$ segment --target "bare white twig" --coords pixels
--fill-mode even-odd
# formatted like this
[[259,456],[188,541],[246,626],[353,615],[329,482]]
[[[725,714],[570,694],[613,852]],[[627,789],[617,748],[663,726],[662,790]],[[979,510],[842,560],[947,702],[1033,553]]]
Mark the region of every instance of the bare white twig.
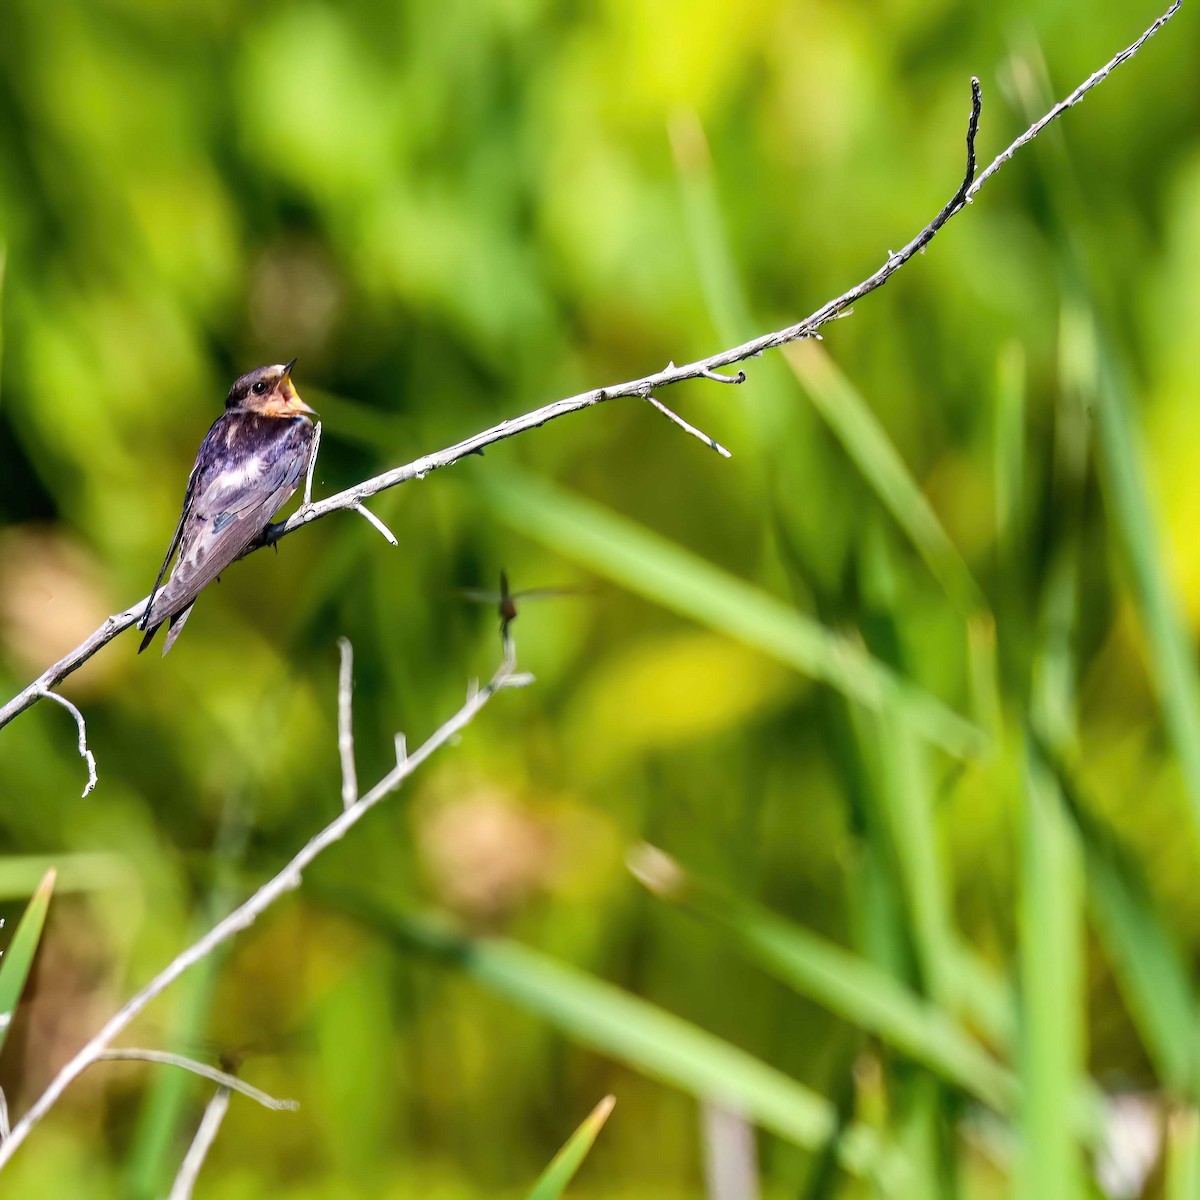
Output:
[[349,639],[340,638],[337,643],[340,655],[337,701],[338,705],[338,746],[341,763],[342,781],[341,791],[344,809],[348,809],[356,803],[358,796],[358,786],[355,759],[352,713],[353,667],[353,650]]
[[[305,504],[284,522],[269,527],[251,550],[278,543],[279,539],[333,513],[360,507],[367,498],[474,455],[491,445],[542,426],[553,419],[622,397],[645,398],[670,386],[692,379],[711,379],[714,372],[761,356],[764,352],[798,340],[819,337],[820,327],[851,312],[855,303],[884,285],[900,268],[925,249],[942,227],[977,195],[982,185],[1022,148],[1034,140],[1047,126],[1078,102],[1132,56],[1179,10],[1181,0],[1177,1],[1135,40],[1029,127],[976,176],[975,142],[981,107],[978,79],[972,79],[972,108],[967,131],[967,165],[963,182],[934,219],[900,250],[889,254],[881,267],[846,292],[830,300],[797,323],[681,366],[670,363],[665,369],[642,378],[579,393],[491,427],[449,447],[387,471],[315,503]],[[0,708],[0,728],[29,707],[142,615],[146,601],[107,619],[97,631]]]
[[318,453],[322,435],[322,423],[318,420],[315,424],[313,442],[306,477],[302,506],[307,508],[311,503],[312,485]]
[[[648,395],[646,399],[656,409],[686,432],[700,440],[725,458],[730,458],[731,454],[729,450],[705,433],[683,419],[652,395]],[[735,382],[726,377],[723,382]]]
[[84,759],[88,772],[88,780],[82,792],[84,799],[95,787],[98,779],[95,759],[88,746],[85,720],[79,709],[63,696],[48,689],[42,689],[39,694],[44,698],[52,700],[62,706],[74,717],[78,731],[78,750],[80,757]]
[[112,1048],[99,1051],[95,1056],[95,1061],[138,1061],[178,1067],[208,1079],[226,1089],[237,1092],[273,1111],[297,1111],[300,1105],[294,1100],[278,1099],[228,1073],[210,1065],[170,1052],[138,1048]]
[[407,759],[407,754],[406,735],[402,732],[395,734],[395,740],[396,760],[397,766],[402,766]]
[[398,539],[383,521],[360,502],[355,502],[351,507],[362,516],[381,533],[392,546],[398,546]]
[[304,845],[276,875],[180,954],[142,988],[69,1060],[0,1144],[0,1169],[6,1164],[23,1141],[79,1075],[102,1056],[113,1040],[159,995],[189,969],[235,935],[251,926],[270,906],[299,884],[303,871],[328,848],[343,838],[369,811],[394,791],[437,750],[454,740],[496,693],[502,690],[525,686],[533,680],[530,675],[514,673],[512,659],[506,659],[486,687],[476,693],[412,754],[396,766],[350,808],[342,812]]
[[209,1101],[192,1142],[185,1156],[170,1192],[168,1200],[191,1200],[195,1183],[209,1151],[214,1142],[228,1108],[230,1093],[228,1088],[220,1086]]
[[9,1115],[6,1096],[2,1088],[0,1088],[0,1143],[9,1137],[10,1131]]

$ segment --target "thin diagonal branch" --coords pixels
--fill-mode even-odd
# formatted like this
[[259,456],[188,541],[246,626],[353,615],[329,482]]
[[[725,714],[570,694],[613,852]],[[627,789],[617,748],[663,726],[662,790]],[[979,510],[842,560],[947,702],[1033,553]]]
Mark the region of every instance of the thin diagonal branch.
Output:
[[313,837],[276,875],[179,955],[137,992],[64,1066],[0,1144],[0,1169],[5,1165],[23,1141],[79,1075],[104,1055],[113,1040],[158,996],[190,968],[236,934],[250,927],[269,907],[300,884],[303,871],[328,848],[343,838],[369,811],[394,791],[436,751],[454,739],[499,690],[529,685],[533,677],[515,672],[514,658],[509,654],[489,683],[481,689],[473,689],[464,705],[415,751],[398,764],[350,808],[345,810]]
[[[925,249],[940,230],[977,195],[985,182],[1019,151],[1129,59],[1178,11],[1182,0],[1175,0],[1171,7],[1130,44],[1029,127],[975,176],[975,140],[982,105],[978,81],[972,78],[972,105],[967,134],[967,168],[962,184],[929,224],[898,252],[890,253],[882,266],[846,292],[830,300],[797,323],[679,367],[672,363],[665,369],[642,378],[587,391],[554,402],[494,426],[442,450],[377,475],[325,499],[303,506],[284,522],[270,526],[252,550],[277,543],[279,539],[333,513],[359,508],[367,498],[465,459],[491,445],[542,426],[559,417],[623,397],[649,398],[652,394],[688,380],[712,379],[715,372],[760,357],[764,352],[802,339],[819,337],[820,327],[841,316],[848,314],[854,304],[882,286],[913,257]],[[0,728],[28,708],[141,616],[145,600],[124,612],[108,618],[96,632],[0,708]]]
[[219,1087],[207,1105],[193,1140],[185,1156],[169,1194],[168,1200],[190,1200],[195,1184],[211,1146],[214,1142],[228,1108],[230,1093],[227,1087]]
[[299,1105],[296,1101],[278,1099],[224,1071],[204,1063],[170,1052],[139,1048],[114,1048],[102,1050],[96,1054],[95,1061],[136,1061],[175,1066],[210,1080],[225,1089],[237,1092],[273,1111],[298,1111]]

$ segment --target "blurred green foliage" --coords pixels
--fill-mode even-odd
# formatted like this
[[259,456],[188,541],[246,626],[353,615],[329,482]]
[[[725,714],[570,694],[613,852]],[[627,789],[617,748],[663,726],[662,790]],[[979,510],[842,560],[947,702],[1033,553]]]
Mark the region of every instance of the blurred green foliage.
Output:
[[[523,607],[512,633],[537,687],[500,697],[361,832],[329,852],[290,900],[154,1006],[130,1040],[236,1064],[250,1082],[302,1103],[294,1116],[234,1101],[197,1191],[208,1197],[523,1196],[600,1095],[619,1103],[568,1194],[673,1198],[702,1194],[705,1151],[698,1098],[734,1106],[758,1123],[763,1196],[1138,1196],[1117,1178],[1132,1126],[1105,1119],[1110,1092],[1166,1145],[1145,1194],[1191,1195],[1198,1172],[1194,957],[1200,945],[1200,708],[1193,640],[1200,613],[1199,412],[1189,331],[1200,319],[1200,132],[1195,23],[1187,9],[1136,58],[1008,165],[928,251],[813,345],[751,363],[742,388],[683,384],[669,402],[734,452],[726,463],[636,401],[616,401],[549,425],[373,502],[402,540],[396,551],[353,514],[339,514],[226,572],[165,661],[119,639],[62,688],[85,711],[101,783],[86,800],[70,715],[43,703],[0,733],[0,895],[10,927],[48,864],[61,880],[0,1073],[16,1113],[127,994],[277,866],[340,806],[334,699],[339,635],[355,643],[358,777],[369,784],[392,763],[397,729],[415,747],[499,661],[495,613],[464,603],[455,588],[583,583],[590,591]],[[959,182],[972,72],[984,81],[983,162],[1152,20],[1154,10],[1067,0],[840,4],[825,0],[368,3],[9,0],[0,16],[0,689],[6,697],[149,586],[173,528],[194,450],[238,372],[298,355],[297,385],[325,422],[316,489],[322,495],[552,399],[684,361],[796,320],[867,273],[929,220]],[[204,1106],[207,1085],[182,1073],[101,1063],[77,1085],[9,1167],[5,1195],[162,1196]]]

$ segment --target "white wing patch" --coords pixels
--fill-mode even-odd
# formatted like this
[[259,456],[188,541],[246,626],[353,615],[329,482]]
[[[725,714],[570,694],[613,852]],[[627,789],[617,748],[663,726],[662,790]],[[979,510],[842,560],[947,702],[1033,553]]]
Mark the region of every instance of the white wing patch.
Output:
[[226,470],[214,478],[209,486],[213,491],[230,492],[235,492],[262,475],[263,469],[263,464],[259,456],[252,456],[237,466]]

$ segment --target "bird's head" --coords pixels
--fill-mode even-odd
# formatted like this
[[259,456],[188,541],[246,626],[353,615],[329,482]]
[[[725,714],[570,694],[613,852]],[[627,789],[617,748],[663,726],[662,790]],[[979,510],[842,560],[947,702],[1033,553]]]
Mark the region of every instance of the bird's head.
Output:
[[296,359],[288,363],[261,367],[239,377],[228,392],[225,409],[242,409],[273,417],[285,418],[314,412],[299,396],[290,378]]

